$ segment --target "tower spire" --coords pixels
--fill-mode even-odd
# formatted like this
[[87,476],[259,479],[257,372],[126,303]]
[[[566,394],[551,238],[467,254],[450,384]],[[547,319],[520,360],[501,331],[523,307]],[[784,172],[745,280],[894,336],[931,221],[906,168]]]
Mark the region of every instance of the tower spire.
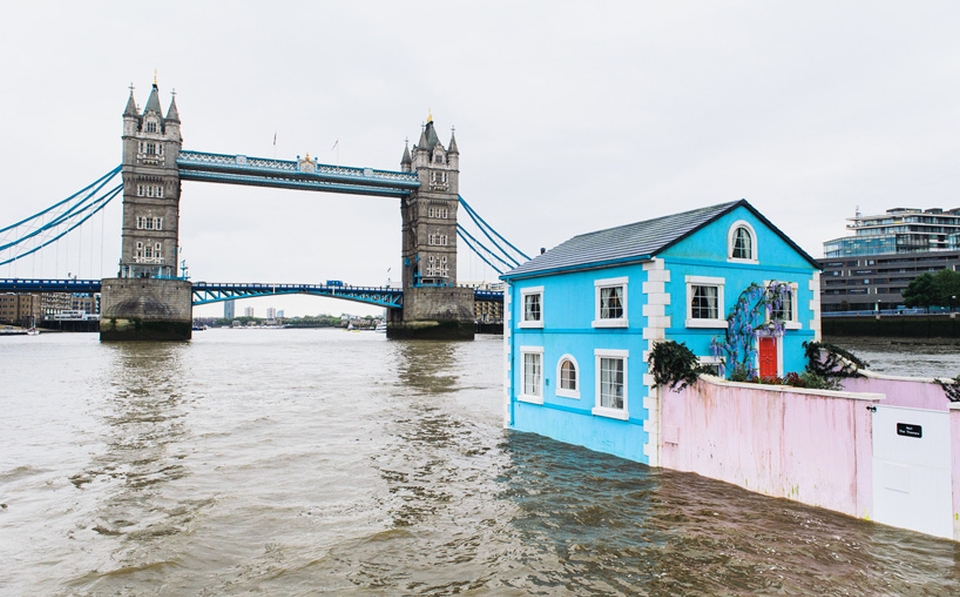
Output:
[[136,103],[134,97],[134,86],[132,82],[129,87],[130,93],[123,115],[137,117],[137,110]]

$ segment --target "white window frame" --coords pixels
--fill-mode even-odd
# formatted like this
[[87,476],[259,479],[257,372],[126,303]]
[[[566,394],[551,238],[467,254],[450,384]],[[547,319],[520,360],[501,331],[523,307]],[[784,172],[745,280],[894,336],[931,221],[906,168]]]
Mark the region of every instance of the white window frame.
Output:
[[[518,327],[523,328],[543,328],[544,310],[544,286],[522,288],[520,291],[520,310]],[[539,295],[540,299],[540,318],[537,320],[526,320],[526,297]]]
[[[784,329],[791,330],[796,330],[801,329],[802,325],[799,320],[798,315],[798,296],[799,284],[795,282],[790,282],[772,280],[763,282],[766,289],[772,284],[777,283],[785,284],[790,287],[792,296],[791,305],[791,311],[788,318],[784,318]],[[765,321],[769,323],[772,319],[769,308],[765,315]]]
[[[544,351],[543,347],[525,346],[521,346],[519,351],[520,365],[519,370],[520,372],[519,385],[517,396],[518,401],[536,404],[543,404],[544,384],[543,361],[543,355]],[[540,369],[539,374],[539,378],[536,390],[539,394],[526,394],[526,378],[527,374],[526,367],[526,355],[537,355],[539,358]]]
[[[756,233],[752,225],[748,222],[744,220],[738,220],[732,224],[728,230],[727,245],[727,261],[733,263],[739,263],[758,264],[758,242]],[[736,231],[740,228],[745,228],[751,237],[751,254],[749,258],[737,258],[733,257],[736,237]]]
[[[628,315],[628,277],[613,278],[594,280],[595,292],[595,317],[591,325],[596,328],[617,328],[629,326]],[[603,289],[615,287],[622,287],[622,294],[621,298],[622,306],[622,315],[618,318],[601,318],[601,293]]]
[[[718,328],[725,329],[728,325],[726,319],[722,319],[725,309],[724,292],[725,278],[719,277],[697,276],[685,276],[686,290],[686,318],[685,325],[689,328]],[[713,286],[717,288],[717,319],[693,318],[692,304],[695,286]]]
[[[629,419],[629,377],[628,372],[629,350],[617,349],[595,349],[595,404],[591,411],[593,415],[606,417],[625,421]],[[623,405],[622,409],[601,406],[601,362],[605,359],[622,359],[623,369],[623,387],[622,391]]]
[[[580,367],[576,359],[571,354],[565,354],[557,361],[556,376],[556,395],[560,397],[580,399],[580,389],[582,382],[582,376]],[[575,376],[575,387],[572,389],[564,388],[561,371],[562,365],[566,362],[570,362],[574,368]]]
[[720,368],[725,367],[725,364],[722,357],[710,355],[711,356],[699,356],[698,359],[701,365],[711,367],[715,366],[718,368],[718,372],[715,375],[718,377],[724,377],[720,372]]

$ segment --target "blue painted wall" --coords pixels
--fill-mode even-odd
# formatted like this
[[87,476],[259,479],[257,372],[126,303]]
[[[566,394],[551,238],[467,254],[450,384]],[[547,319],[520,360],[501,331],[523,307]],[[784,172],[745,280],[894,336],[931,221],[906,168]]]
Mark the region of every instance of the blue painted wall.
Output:
[[[511,345],[510,396],[515,397],[522,387],[521,346],[543,347],[543,405],[526,404],[512,399],[510,404],[511,428],[531,432],[641,462],[647,462],[642,450],[648,436],[641,426],[648,415],[642,403],[647,390],[642,383],[647,366],[642,357],[647,343],[642,336],[647,319],[642,316],[643,296],[639,290],[647,274],[637,265],[561,274],[514,282],[511,286]],[[595,348],[629,351],[626,365],[628,422],[594,415],[596,382]],[[594,280],[628,276],[627,299],[628,328],[593,328],[596,294]],[[515,324],[522,319],[522,289],[543,286],[543,328],[520,328]],[[557,368],[561,357],[571,355],[578,365],[580,399],[557,396],[559,382]]]
[[[672,300],[665,313],[671,316],[671,325],[666,334],[669,339],[684,343],[699,357],[711,357],[710,342],[713,337],[723,337],[724,329],[687,328],[685,324],[686,316],[686,288],[685,277],[689,275],[725,278],[725,293],[722,317],[726,318],[744,290],[752,283],[762,284],[771,280],[797,284],[796,309],[800,329],[786,331],[783,337],[783,372],[802,372],[806,365],[802,343],[814,340],[815,332],[808,326],[814,315],[809,303],[814,297],[809,284],[816,270],[804,257],[746,208],[741,207],[720,218],[705,229],[668,248],[660,255],[671,275],[667,288]],[[758,264],[728,262],[726,252],[728,230],[738,221],[747,221],[756,232]]]

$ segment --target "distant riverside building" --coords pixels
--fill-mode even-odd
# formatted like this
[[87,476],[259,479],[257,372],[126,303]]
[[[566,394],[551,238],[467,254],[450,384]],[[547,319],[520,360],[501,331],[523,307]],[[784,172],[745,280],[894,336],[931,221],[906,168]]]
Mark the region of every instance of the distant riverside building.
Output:
[[29,326],[40,320],[41,313],[41,300],[39,294],[14,293],[2,293],[0,297],[0,323]]
[[73,295],[65,293],[42,293],[40,296],[40,309],[42,319],[53,319],[56,315],[73,309]]
[[247,317],[254,317],[254,308],[252,307],[245,307],[244,310],[244,316]]
[[880,215],[864,216],[859,213],[849,220],[848,229],[853,231],[853,235],[827,241],[823,245],[824,258],[819,261],[823,272],[821,278],[821,305],[823,312],[878,310],[903,307],[902,292],[917,275],[946,268],[960,271],[960,207],[948,210],[938,209],[893,208]]
[[223,319],[233,320],[235,316],[235,299],[230,299],[225,301],[224,302],[224,312]]
[[268,307],[266,310],[266,318],[270,320],[272,320],[276,318],[276,309],[273,307]]
[[68,296],[70,296],[70,310],[75,311],[81,311],[88,314],[100,314],[100,293],[73,293]]
[[[499,324],[503,322],[503,301],[475,300],[474,307],[474,317],[476,322],[483,323],[494,323]],[[501,282],[468,282],[461,283],[462,285],[471,287],[480,290],[498,291],[502,292],[505,288],[505,284]]]

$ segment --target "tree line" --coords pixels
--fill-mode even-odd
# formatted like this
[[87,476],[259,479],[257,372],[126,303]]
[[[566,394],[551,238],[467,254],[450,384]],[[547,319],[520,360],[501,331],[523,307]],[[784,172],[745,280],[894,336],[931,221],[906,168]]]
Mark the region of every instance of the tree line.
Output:
[[932,307],[943,307],[951,310],[960,305],[960,273],[950,269],[941,269],[934,273],[923,273],[914,278],[902,293],[905,306],[909,308],[924,308],[929,312]]

